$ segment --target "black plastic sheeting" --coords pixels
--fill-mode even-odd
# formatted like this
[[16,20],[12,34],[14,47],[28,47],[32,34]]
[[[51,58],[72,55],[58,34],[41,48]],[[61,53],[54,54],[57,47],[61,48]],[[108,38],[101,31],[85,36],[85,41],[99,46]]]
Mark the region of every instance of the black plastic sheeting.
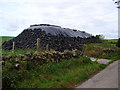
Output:
[[28,28],[26,29],[32,29],[33,30],[37,29],[41,29],[41,30],[46,32],[46,34],[50,33],[52,35],[56,35],[54,36],[61,35],[71,37],[76,37],[87,38],[92,37],[92,35],[87,33],[84,31],[74,30],[76,29],[63,28],[59,26],[51,25],[46,25],[48,26],[44,25],[35,25],[37,26],[32,25]]
[[3,48],[5,50],[10,50],[12,49],[12,45],[14,41],[15,43],[15,49],[21,49],[34,48],[35,50],[36,46],[36,42],[37,43],[36,39],[39,38],[40,38],[41,42],[41,47],[44,51],[46,47],[46,45],[49,45],[49,49],[53,49],[57,51],[63,52],[65,50],[70,50],[75,49],[82,50],[82,48],[83,44],[96,43],[100,43],[100,40],[96,38],[90,34],[86,33],[86,32],[73,29],[65,28],[61,28],[63,27],[53,25],[45,24],[40,24],[38,25],[30,25],[30,27],[26,29],[24,29],[22,33],[21,33],[16,37],[15,37],[12,39],[8,41],[3,43],[1,48]]

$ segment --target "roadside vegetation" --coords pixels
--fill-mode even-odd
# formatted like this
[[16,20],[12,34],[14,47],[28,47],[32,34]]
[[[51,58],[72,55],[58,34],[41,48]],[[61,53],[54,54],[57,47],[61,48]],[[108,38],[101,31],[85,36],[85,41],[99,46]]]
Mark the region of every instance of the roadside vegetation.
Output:
[[[23,68],[19,69],[19,70],[15,68],[11,68],[10,63],[6,64],[4,68],[3,66],[3,87],[8,88],[70,88],[77,84],[77,83],[81,83],[88,79],[89,77],[99,71],[105,67],[105,65],[97,63],[98,62],[91,62],[91,61],[88,57],[84,57],[82,56],[78,58],[73,58],[59,62],[60,63],[54,63],[54,62],[46,64],[41,66],[42,65],[37,65],[34,67],[30,66],[32,67],[28,69]],[[30,64],[31,66],[31,63]]]
[[119,38],[116,44],[117,47],[120,47],[120,38]]
[[[74,50],[72,51],[66,51],[62,53],[54,51],[55,50],[48,51],[44,51],[44,52],[37,50],[32,49],[18,50],[15,49],[14,53],[13,54],[11,50],[2,50],[3,59],[5,59],[2,62],[3,65],[2,70],[2,84],[5,89],[8,88],[71,88],[75,86],[76,84],[81,83],[85,81],[91,77],[93,75],[101,70],[107,66],[108,65],[102,64],[100,64],[95,61],[96,62],[92,62],[90,59],[90,57],[101,58],[110,59],[114,61],[120,59],[120,54],[119,56],[120,50],[120,48],[116,47],[117,41],[118,40],[102,40],[102,43],[89,44],[85,44],[82,53],[81,52],[77,52],[77,54]],[[4,37],[3,36],[4,40],[2,43],[7,40],[10,40],[11,38],[12,37],[8,38]],[[35,52],[38,51],[40,52]]]
[[102,43],[90,44],[84,45],[84,55],[86,55],[90,57],[101,58],[107,59],[116,60],[120,59],[120,48],[118,47],[116,47],[117,41],[118,40],[103,40]]

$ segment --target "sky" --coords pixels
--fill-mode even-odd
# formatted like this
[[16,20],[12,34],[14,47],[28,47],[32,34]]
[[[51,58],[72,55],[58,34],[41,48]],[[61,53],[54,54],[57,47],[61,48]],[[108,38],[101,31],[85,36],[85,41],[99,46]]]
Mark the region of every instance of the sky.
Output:
[[103,35],[105,39],[113,39],[118,38],[118,10],[116,7],[116,6],[112,0],[0,0],[0,36],[16,36],[20,34],[23,30],[27,28],[31,25],[36,24],[49,24],[61,26],[65,28],[77,29],[78,30],[85,31],[91,34],[95,35],[99,35],[99,34]]

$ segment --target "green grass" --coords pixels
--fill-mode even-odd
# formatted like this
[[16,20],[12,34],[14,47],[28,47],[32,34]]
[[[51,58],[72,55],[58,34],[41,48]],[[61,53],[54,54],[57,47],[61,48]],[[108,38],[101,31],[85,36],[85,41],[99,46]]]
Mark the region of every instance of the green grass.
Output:
[[0,42],[0,46],[3,44],[1,43],[5,43],[4,42],[9,40],[13,38],[13,36],[0,36],[0,40],[1,38]]
[[[87,57],[79,57],[81,58],[76,58],[68,60],[63,61],[59,63],[50,63],[46,65],[40,66],[36,66],[36,67],[29,70],[17,70],[7,71],[9,70],[2,68],[4,69],[3,73],[3,77],[9,77],[9,79],[6,79],[6,84],[4,81],[3,85],[7,85],[9,86],[8,82],[11,81],[11,87],[24,88],[68,88],[72,87],[77,84],[80,83],[81,83],[88,79],[89,77],[105,67],[105,65],[96,63],[97,62],[88,62],[89,61]],[[87,60],[87,63],[86,61]]]
[[[13,38],[12,36],[0,36],[0,46],[6,41],[7,41]],[[0,55],[1,57],[3,52],[5,53],[8,53],[8,51],[3,51],[2,53],[2,49],[0,49]],[[9,51],[9,53],[10,53],[10,52]]]
[[[85,45],[84,50],[84,54],[90,57],[103,58],[107,59],[116,60],[120,59],[120,48],[116,47],[116,44],[114,43],[111,44],[111,42],[117,42],[117,40],[103,40],[103,42],[102,43],[90,44]],[[116,50],[114,51],[116,52],[109,52],[111,53],[107,52],[104,52],[102,51],[106,49]]]
[[118,40],[119,39],[109,39],[107,40],[102,40],[103,42],[109,44],[113,46],[116,46],[116,44]]
[[[28,52],[34,52],[36,50],[34,49],[16,49],[14,52],[14,54],[24,54]],[[12,39],[13,38],[15,37],[12,36],[0,36],[1,41],[0,39],[0,44],[1,46],[3,42],[4,44],[4,42]],[[4,56],[12,54],[12,51],[10,50],[1,50],[0,48],[0,55],[3,55]]]
[[120,60],[120,51],[115,53],[110,53],[98,56],[98,58],[101,58],[113,60],[113,61]]
[[[14,54],[25,54],[31,52],[35,52],[35,49],[16,49],[14,52]],[[13,54],[12,51],[13,50],[1,50],[0,55],[1,55],[5,56]]]

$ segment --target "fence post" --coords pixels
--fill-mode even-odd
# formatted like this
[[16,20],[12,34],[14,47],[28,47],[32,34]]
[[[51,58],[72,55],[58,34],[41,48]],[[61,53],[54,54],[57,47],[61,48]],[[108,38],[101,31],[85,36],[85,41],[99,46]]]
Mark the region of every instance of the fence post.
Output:
[[15,47],[15,42],[13,42],[12,47],[12,53],[14,53]]
[[37,38],[37,44],[36,51],[39,52],[41,51],[40,40],[40,38]]
[[49,50],[49,45],[47,43],[46,48],[47,53]]

